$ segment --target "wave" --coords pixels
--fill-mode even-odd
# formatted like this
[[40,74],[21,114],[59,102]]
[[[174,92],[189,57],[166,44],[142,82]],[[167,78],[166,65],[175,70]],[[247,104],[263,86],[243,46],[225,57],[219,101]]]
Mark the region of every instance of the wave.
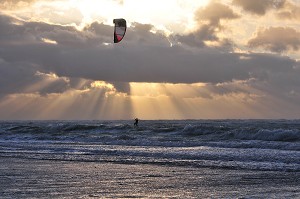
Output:
[[259,170],[300,171],[300,121],[253,121],[243,120],[239,121],[225,120],[220,121],[196,120],[183,120],[179,121],[141,121],[138,127],[134,127],[132,121],[4,121],[0,122],[0,156],[42,159],[80,161],[103,161],[121,163],[162,164],[167,165],[204,167]]
[[92,125],[76,124],[70,124],[72,125],[67,125],[62,129],[60,129],[67,132],[72,131],[88,131],[97,129],[101,129],[105,127],[105,125]]
[[103,122],[99,121],[46,121],[0,122],[0,140],[44,140],[90,142],[110,143],[115,144],[144,145],[193,146],[209,142],[214,142],[223,143],[227,141],[232,143],[237,141],[245,143],[247,141],[263,141],[291,143],[299,143],[300,139],[300,121],[242,121],[191,121],[184,120],[180,121],[142,121],[139,127],[134,127],[130,121],[107,121]]
[[276,149],[269,149],[265,150],[255,149],[229,149],[210,147],[170,147],[148,146],[133,146],[105,145],[93,144],[89,145],[74,143],[53,143],[28,143],[24,142],[12,144],[0,142],[0,157],[13,157],[31,159],[40,159],[70,161],[110,162],[119,163],[159,164],[173,166],[183,166],[239,169],[262,170],[291,171],[300,172],[300,166],[299,151],[284,151]]
[[204,139],[209,140],[252,140],[273,141],[292,142],[296,142],[300,141],[300,129],[281,129],[283,128],[275,129],[266,129],[258,127],[254,128],[244,127],[232,128],[234,127],[214,126],[192,125],[186,125],[181,133],[187,136],[197,136]]
[[293,142],[300,141],[300,130],[296,129],[275,129],[271,130],[267,129],[260,129],[254,133],[246,133],[242,132],[240,133],[236,133],[234,136],[239,139],[250,140],[257,140],[272,141],[276,141]]

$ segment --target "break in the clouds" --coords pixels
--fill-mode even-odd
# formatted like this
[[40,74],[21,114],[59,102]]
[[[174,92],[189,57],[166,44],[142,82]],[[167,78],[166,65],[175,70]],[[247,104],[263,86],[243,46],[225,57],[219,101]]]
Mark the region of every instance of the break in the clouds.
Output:
[[[300,98],[299,28],[293,24],[297,16],[298,5],[293,1],[251,1],[235,0],[231,2],[213,0],[196,9],[191,18],[177,20],[187,22],[192,19],[193,23],[181,27],[189,27],[185,30],[177,31],[171,29],[174,24],[174,20],[170,26],[158,26],[153,23],[144,23],[129,21],[125,39],[119,44],[113,44],[113,24],[93,20],[89,23],[82,23],[87,14],[76,8],[61,10],[41,16],[40,20],[25,17],[17,18],[18,12],[2,13],[0,19],[0,106],[1,118],[25,118],[29,111],[30,118],[57,119],[81,119],[106,118],[113,119],[117,114],[119,119],[125,119],[139,113],[144,113],[149,118],[230,118],[249,117],[262,118],[299,117],[300,107],[298,102]],[[251,15],[244,15],[240,8],[259,16],[259,26],[252,22]],[[264,17],[269,10],[273,10],[272,15],[274,22],[264,24]],[[31,3],[31,1],[6,1],[6,5]],[[126,6],[126,0],[113,2],[119,6]],[[51,105],[39,115],[45,104]],[[237,40],[233,35],[238,32],[241,39]],[[69,17],[68,10],[77,17]],[[247,29],[248,33],[243,35],[242,28]],[[54,9],[54,4],[43,9]],[[278,20],[279,15],[289,20]],[[155,110],[160,110],[160,115],[155,115]],[[238,27],[234,25],[242,22],[246,22]],[[185,1],[180,1],[183,8]],[[187,18],[192,13],[187,13]]]

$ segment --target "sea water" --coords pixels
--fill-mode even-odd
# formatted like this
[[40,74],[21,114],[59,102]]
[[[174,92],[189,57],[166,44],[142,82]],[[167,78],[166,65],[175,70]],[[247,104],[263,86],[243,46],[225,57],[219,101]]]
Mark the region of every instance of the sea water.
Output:
[[[49,168],[43,170],[45,179],[43,183],[63,180],[58,177],[51,180],[51,167],[44,165],[44,161],[55,163],[72,162],[83,166],[92,163],[94,167],[88,166],[91,172],[97,172],[96,165],[128,165],[129,173],[125,172],[119,177],[114,176],[116,180],[131,178],[127,183],[119,182],[117,189],[108,181],[103,181],[99,184],[98,178],[115,166],[101,167],[102,174],[99,174],[90,187],[98,183],[99,188],[94,187],[94,191],[98,191],[103,188],[100,184],[108,183],[109,190],[103,189],[107,197],[118,197],[125,193],[129,193],[137,188],[124,188],[137,180],[139,185],[147,179],[135,178],[136,170],[132,169],[136,165],[141,165],[138,170],[148,172],[159,166],[166,174],[161,171],[156,174],[142,174],[148,178],[162,177],[155,181],[156,186],[165,186],[161,182],[175,183],[173,189],[170,184],[158,197],[165,197],[172,193],[183,194],[177,197],[190,196],[194,198],[203,197],[208,197],[211,192],[215,192],[214,198],[235,196],[232,192],[232,187],[238,187],[240,183],[244,183],[243,191],[237,191],[241,197],[249,196],[265,198],[275,191],[280,195],[273,196],[293,198],[300,197],[299,189],[300,155],[300,120],[162,120],[140,121],[137,127],[133,126],[134,121],[0,121],[0,159],[12,161],[13,163],[0,163],[0,181],[5,184],[0,186],[4,198],[11,198],[24,196],[28,198],[42,196],[32,191],[43,185],[30,186],[25,179],[31,179],[30,183],[34,183],[40,175],[31,165],[43,164],[40,168]],[[87,187],[80,192],[81,186],[76,188],[78,192],[71,194],[60,191],[65,186],[56,186],[56,193],[62,193],[61,197],[79,197]],[[76,179],[76,172],[67,169],[60,172],[71,172],[70,175],[62,173],[56,176],[64,175],[67,180]],[[18,184],[19,189],[24,191],[16,195],[15,190],[10,188],[16,182],[23,182]],[[53,193],[52,187],[41,187],[48,190],[47,194]],[[28,166],[17,168],[15,161]],[[217,186],[221,186],[219,193],[212,189]],[[218,185],[226,181],[229,185]],[[96,197],[102,197],[104,193],[99,193]],[[115,174],[107,174],[107,178],[111,177]],[[32,173],[23,175],[23,171]],[[118,195],[113,191],[122,191]],[[210,192],[206,195],[202,195],[205,191]],[[200,187],[205,185],[204,192]],[[14,166],[14,170],[10,170],[11,165]],[[187,182],[183,190],[183,182]],[[134,193],[142,193],[143,189]],[[183,193],[184,189],[190,192]],[[70,183],[65,180],[63,184]],[[22,188],[25,183],[26,189]]]
[[300,171],[300,120],[172,120],[162,121],[140,121],[138,128],[133,126],[133,121],[4,121],[0,122],[0,155],[7,157],[18,157],[40,159],[70,160],[112,162],[175,165],[181,165],[197,167],[227,168],[238,169],[285,171]]

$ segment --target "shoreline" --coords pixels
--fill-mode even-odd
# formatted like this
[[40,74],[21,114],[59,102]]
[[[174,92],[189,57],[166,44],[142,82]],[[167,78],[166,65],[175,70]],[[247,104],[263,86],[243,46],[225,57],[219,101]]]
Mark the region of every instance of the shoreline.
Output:
[[83,162],[40,160],[3,157],[0,157],[0,195],[4,198],[98,198],[225,198],[223,197],[232,198],[250,197],[261,198],[270,197],[281,198],[285,197],[292,198],[300,198],[300,172],[259,171],[201,168],[178,166],[169,167],[164,165],[144,164],[126,164],[95,162]]

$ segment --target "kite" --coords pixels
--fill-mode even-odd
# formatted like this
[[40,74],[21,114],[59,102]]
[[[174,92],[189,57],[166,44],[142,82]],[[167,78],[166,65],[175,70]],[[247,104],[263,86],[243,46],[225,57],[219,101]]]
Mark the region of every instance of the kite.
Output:
[[114,33],[114,43],[118,43],[124,38],[126,31],[127,26],[126,24],[126,20],[124,19],[114,19],[113,22],[115,24]]

